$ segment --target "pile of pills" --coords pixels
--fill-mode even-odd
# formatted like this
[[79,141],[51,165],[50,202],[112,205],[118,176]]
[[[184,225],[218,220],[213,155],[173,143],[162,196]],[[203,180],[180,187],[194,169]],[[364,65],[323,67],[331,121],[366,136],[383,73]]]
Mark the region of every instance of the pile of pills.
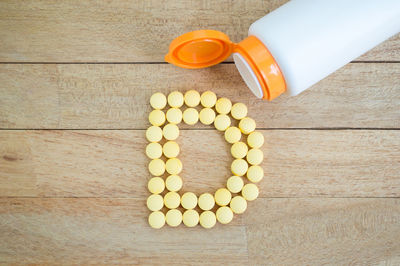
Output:
[[[165,223],[172,227],[178,226],[182,223],[188,227],[193,227],[199,224],[205,228],[212,228],[216,223],[227,224],[232,221],[234,214],[241,214],[247,209],[247,202],[255,200],[259,193],[258,187],[254,184],[262,180],[264,173],[260,165],[263,160],[263,153],[260,149],[264,142],[264,136],[259,132],[255,131],[256,127],[255,121],[247,116],[247,107],[242,103],[232,104],[228,98],[217,98],[215,93],[208,91],[201,94],[193,89],[183,94],[178,91],[171,92],[167,97],[159,92],[152,95],[150,99],[150,104],[153,109],[149,115],[149,121],[151,125],[146,132],[146,137],[149,143],[146,148],[146,154],[151,160],[148,166],[149,172],[153,176],[148,182],[148,190],[152,193],[147,200],[147,207],[151,212],[148,219],[150,226],[157,229],[163,227]],[[213,124],[218,131],[224,132],[224,139],[231,144],[231,154],[234,158],[231,167],[232,176],[227,179],[226,187],[218,189],[214,194],[204,193],[198,196],[194,193],[188,192],[181,194],[179,192],[183,184],[183,179],[179,176],[183,167],[182,163],[178,158],[180,151],[179,145],[176,141],[179,135],[179,129],[178,124],[182,122],[188,125],[194,125],[199,121],[205,125]],[[239,121],[238,127],[231,126],[231,117]],[[180,108],[185,105],[187,106],[183,112]],[[195,108],[199,106],[203,106],[200,111]],[[167,104],[170,108],[165,111]],[[241,139],[247,137],[246,141]],[[164,139],[163,144],[159,143]]]

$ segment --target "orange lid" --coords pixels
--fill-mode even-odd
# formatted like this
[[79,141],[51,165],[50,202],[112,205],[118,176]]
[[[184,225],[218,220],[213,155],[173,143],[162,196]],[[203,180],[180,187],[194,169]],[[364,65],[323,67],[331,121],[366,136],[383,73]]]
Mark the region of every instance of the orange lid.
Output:
[[199,30],[186,33],[178,37],[171,42],[168,53],[165,57],[165,61],[172,64],[183,68],[194,69],[203,68],[215,65],[223,61],[229,57],[232,52],[239,53],[246,61],[251,68],[263,92],[263,98],[271,100],[283,93],[286,89],[286,84],[283,76],[276,62],[264,44],[259,39],[254,36],[249,36],[238,44],[232,43],[227,35],[219,31],[211,30]]
[[218,64],[228,58],[232,52],[234,44],[232,43],[227,35],[221,32],[213,30],[197,30],[199,31],[188,32],[178,37],[172,41],[169,48],[169,52],[165,57],[165,61],[174,65],[185,68],[194,69],[207,67]]

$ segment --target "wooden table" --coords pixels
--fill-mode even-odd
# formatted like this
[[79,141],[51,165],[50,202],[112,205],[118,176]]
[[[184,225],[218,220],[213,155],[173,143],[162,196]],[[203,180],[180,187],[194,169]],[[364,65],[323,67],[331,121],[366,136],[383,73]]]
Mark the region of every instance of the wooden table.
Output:
[[[231,61],[204,70],[184,70],[165,63],[163,57],[171,40],[182,33],[197,29],[214,29],[224,31],[236,42],[244,38],[251,23],[282,4],[286,0],[216,1],[77,1],[20,1],[2,0],[0,7],[0,263],[111,264],[115,263],[152,264],[230,264],[271,264],[400,265],[400,35],[395,36],[296,97],[283,96],[270,103],[256,100],[245,86]],[[177,90],[212,90],[221,96],[246,103],[266,138],[264,167],[266,175],[260,186],[260,198],[250,203],[245,214],[236,216],[230,225],[218,225],[212,230],[184,227],[153,230],[147,224],[148,211],[145,205],[149,175],[144,150],[146,143],[144,131],[148,126],[149,96],[158,90],[166,93]],[[220,133],[211,128],[198,125],[181,131],[180,143],[182,150],[184,191],[210,192],[224,185],[229,174],[229,148]]]

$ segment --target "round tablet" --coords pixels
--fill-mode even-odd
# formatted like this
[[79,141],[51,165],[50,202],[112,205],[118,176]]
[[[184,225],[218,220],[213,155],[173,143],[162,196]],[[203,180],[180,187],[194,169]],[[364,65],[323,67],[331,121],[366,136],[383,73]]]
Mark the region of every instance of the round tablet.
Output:
[[199,119],[199,114],[197,110],[193,108],[187,108],[183,113],[183,120],[186,124],[191,125],[193,125],[197,123]]
[[224,206],[224,207],[219,207],[216,213],[216,217],[218,221],[222,224],[227,224],[232,221],[233,217],[233,213],[231,209],[229,207]]
[[174,192],[179,191],[182,187],[183,183],[182,178],[176,175],[171,175],[169,176],[168,176],[165,182],[166,187],[169,191],[173,191]]
[[231,111],[231,113],[232,117],[238,120],[242,119],[247,116],[247,112],[248,112],[246,105],[242,103],[236,103],[232,106]]
[[180,109],[176,108],[170,108],[166,113],[166,118],[169,123],[174,124],[179,124],[182,120],[182,111]]
[[216,114],[215,113],[211,108],[204,108],[200,111],[199,116],[200,122],[204,124],[205,125],[209,125],[213,123],[215,119]]
[[162,195],[157,194],[151,194],[147,199],[147,207],[152,211],[156,211],[161,210],[164,204]]
[[249,183],[244,186],[242,190],[242,195],[247,201],[251,201],[255,200],[258,196],[259,192],[258,188],[255,184]]
[[182,222],[182,212],[177,209],[172,209],[167,212],[165,217],[166,221],[166,222],[169,226],[174,227],[179,226]]
[[192,209],[190,210],[186,210],[183,215],[183,222],[186,226],[191,227],[192,227],[196,226],[199,222],[199,215],[197,211]]
[[153,142],[157,142],[161,140],[162,138],[162,129],[160,127],[156,126],[150,126],[146,131],[146,137],[148,141]]
[[215,201],[218,205],[223,206],[224,206],[228,205],[231,199],[231,193],[225,188],[219,188],[215,193],[214,198],[215,196]]
[[149,225],[153,228],[158,229],[164,226],[165,224],[165,218],[164,214],[160,211],[155,211],[150,214],[148,219]]
[[255,122],[252,118],[246,117],[239,121],[239,127],[243,134],[248,134],[254,131],[256,127],[256,123]]
[[225,98],[219,98],[216,103],[215,106],[217,112],[221,114],[228,114],[230,112],[232,105],[231,101],[229,99]]
[[230,117],[224,114],[219,114],[221,115],[217,115],[214,122],[215,128],[220,131],[224,131],[230,126],[231,122]]
[[166,207],[170,209],[174,209],[178,207],[180,204],[180,197],[178,193],[174,192],[168,192],[164,197],[164,203]]
[[198,199],[198,207],[199,205],[200,209],[205,210],[205,211],[210,210],[214,207],[215,203],[214,197],[209,193],[204,193],[200,195]]
[[178,91],[172,91],[168,96],[168,104],[172,107],[178,108],[182,106],[184,101],[184,98],[182,93]]
[[247,145],[245,143],[241,142],[237,142],[233,144],[231,148],[231,153],[234,158],[239,159],[243,158],[247,155],[248,149]]
[[201,104],[205,107],[211,108],[212,107],[216,104],[217,98],[216,94],[215,93],[210,91],[205,91],[207,92],[203,92],[201,96]]
[[149,122],[154,126],[160,126],[164,124],[166,117],[165,119],[165,115],[163,111],[157,109],[152,111],[151,111],[149,115]]
[[257,131],[256,131],[249,134],[247,140],[248,145],[253,148],[260,148],[264,143],[264,138],[263,134]]
[[247,206],[247,201],[241,196],[236,196],[231,200],[230,205],[230,207],[233,212],[233,213],[237,214],[241,214],[242,213],[246,210]]
[[256,183],[262,180],[263,176],[264,176],[264,172],[262,168],[258,165],[252,165],[254,166],[250,166],[247,172],[247,178],[252,182]]
[[180,173],[182,170],[182,165],[181,161],[177,158],[171,158],[167,160],[165,164],[165,168],[168,173],[172,175],[176,175]]
[[263,160],[263,153],[260,149],[256,148],[253,148],[248,151],[246,158],[249,164],[254,165],[259,165]]
[[179,129],[177,125],[173,124],[168,124],[164,126],[163,131],[163,136],[168,140],[174,140],[178,138],[179,134]]
[[165,171],[165,164],[163,160],[159,159],[155,159],[151,160],[148,166],[149,172],[154,176],[161,176]]
[[231,166],[231,170],[233,174],[238,176],[242,176],[246,173],[248,169],[248,165],[246,161],[242,159],[236,159],[232,162]]
[[199,92],[198,92],[194,90],[190,90],[185,93],[184,98],[185,104],[189,107],[196,107],[200,102],[200,96]]
[[156,194],[158,194],[164,191],[165,187],[165,184],[163,179],[159,177],[154,177],[150,179],[148,183],[148,189],[151,193]]
[[181,198],[181,204],[183,208],[188,209],[194,209],[197,205],[197,197],[194,193],[190,192],[187,192],[183,194]]
[[204,228],[208,229],[214,227],[216,223],[216,215],[211,211],[204,211],[206,212],[202,212],[200,216],[200,225]]
[[154,94],[153,94],[150,99],[150,105],[155,109],[163,109],[166,105],[167,101],[166,96],[162,93],[158,92]]
[[174,141],[168,141],[163,145],[162,150],[164,154],[167,158],[173,158],[178,156],[180,151],[179,145]]
[[237,142],[240,141],[241,137],[241,130],[240,132],[239,128],[233,126],[226,129],[224,137],[227,142],[232,144]]
[[231,176],[227,181],[227,187],[229,191],[233,193],[237,193],[241,191],[243,187],[244,183],[241,177],[237,176]]
[[151,159],[153,159],[160,158],[162,154],[162,147],[159,143],[155,142],[150,142],[146,147],[146,155]]

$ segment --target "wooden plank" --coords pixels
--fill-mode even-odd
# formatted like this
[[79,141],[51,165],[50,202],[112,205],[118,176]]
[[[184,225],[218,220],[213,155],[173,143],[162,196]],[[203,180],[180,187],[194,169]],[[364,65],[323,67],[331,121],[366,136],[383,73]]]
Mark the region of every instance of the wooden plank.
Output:
[[[147,169],[149,160],[144,153],[146,142],[143,131],[137,130],[54,131],[50,130],[20,131],[4,131],[0,132],[0,196],[80,197],[144,197],[148,195],[147,180],[151,177]],[[390,130],[262,130],[267,142],[263,147],[265,159],[262,165],[265,172],[265,179],[259,183],[261,197],[400,197],[400,130]],[[182,192],[191,191],[196,193],[213,192],[224,185],[230,174],[230,164],[232,160],[230,153],[230,147],[223,139],[223,134],[214,130],[181,130],[181,135],[178,141],[181,147],[180,158],[185,166],[181,175],[185,181]]]
[[249,212],[243,215],[247,229],[249,256],[251,265],[383,265],[398,265],[400,261],[400,203],[400,199],[265,199],[254,201],[250,207]]
[[[38,1],[31,0],[17,1],[6,0],[0,2],[0,31],[2,35],[0,42],[0,61],[5,62],[163,62],[170,42],[177,36],[189,31],[201,29],[213,29],[222,31],[228,34],[233,41],[238,42],[247,36],[248,27],[256,20],[288,1],[286,0],[265,1],[259,0],[246,0],[234,1],[224,0],[216,2],[208,0],[193,1],[189,0],[177,1],[138,0],[129,2],[123,1],[77,1],[61,1],[55,2],[50,0]],[[400,35],[397,35],[380,45],[357,60],[381,60],[385,61],[400,60]]]
[[15,199],[4,199],[0,200],[0,262],[5,263],[52,263],[56,262],[88,264],[132,263],[137,264],[148,263],[162,265],[166,263],[199,264],[206,258],[210,263],[218,264],[230,259],[238,265],[247,261],[246,230],[244,226],[220,226],[211,231],[203,230],[199,227],[189,229],[182,226],[178,228],[165,228],[161,230],[155,230],[150,228],[147,223],[148,212],[144,199]]
[[395,63],[385,64],[376,64],[354,63],[345,67],[298,96],[292,97],[284,95],[271,102],[256,99],[243,82],[234,65],[227,64],[201,70],[189,70],[179,69],[169,65],[45,65],[41,64],[27,65],[0,65],[0,128],[101,129],[143,129],[148,127],[147,119],[150,108],[148,101],[152,93],[159,91],[166,93],[177,89],[183,91],[194,89],[201,91],[212,89],[220,96],[228,97],[235,102],[242,101],[249,106],[249,115],[255,118],[260,128],[354,127],[359,128],[400,128],[400,64]]
[[198,227],[189,229],[182,225],[177,228],[166,227],[160,230],[150,229],[146,221],[148,213],[144,199],[76,199],[0,198],[0,255],[2,263],[29,263],[50,264],[54,263],[105,264],[123,263],[164,265],[169,263],[198,265],[203,264],[252,264],[273,264],[288,265],[301,264],[314,265],[323,263],[372,265],[380,263],[384,264],[399,261],[400,247],[398,239],[400,238],[400,199],[259,199],[250,203],[245,214],[235,217],[230,225],[218,225],[209,231]]

